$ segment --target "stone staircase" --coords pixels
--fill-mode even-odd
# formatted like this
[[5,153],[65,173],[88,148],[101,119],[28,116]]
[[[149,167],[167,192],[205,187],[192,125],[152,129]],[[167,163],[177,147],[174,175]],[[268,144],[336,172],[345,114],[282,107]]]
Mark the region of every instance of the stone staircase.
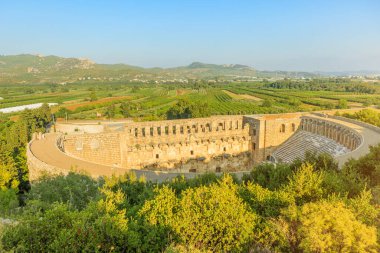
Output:
[[277,162],[281,162],[290,163],[298,158],[302,159],[305,157],[305,153],[309,151],[312,152],[316,152],[317,154],[326,153],[330,154],[334,157],[344,154],[350,151],[350,150],[338,143],[333,140],[326,137],[305,131],[299,129],[295,134],[282,144],[278,147],[272,155],[276,160]]

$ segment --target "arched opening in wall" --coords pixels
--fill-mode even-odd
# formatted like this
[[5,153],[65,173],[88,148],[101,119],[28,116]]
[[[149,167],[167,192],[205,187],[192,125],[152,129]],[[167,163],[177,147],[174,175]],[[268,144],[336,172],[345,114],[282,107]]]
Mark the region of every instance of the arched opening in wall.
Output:
[[223,147],[223,151],[226,152],[227,150],[227,148],[225,147]]
[[172,132],[175,136],[176,132],[176,126],[173,126],[172,128]]
[[182,125],[180,128],[180,133],[183,134],[184,134],[184,127]]
[[165,134],[168,135],[169,133],[169,127],[167,126],[165,126]]
[[209,123],[207,123],[206,126],[207,127],[209,132],[211,131],[211,127]]
[[150,127],[150,136],[153,136],[153,127]]
[[296,126],[293,122],[292,124],[292,132],[295,132],[296,130]]
[[146,128],[142,128],[142,136],[145,137],[146,136],[145,129]]
[[190,152],[191,155],[194,155],[194,151],[192,149]]
[[159,154],[156,154],[156,159],[159,159]]
[[272,155],[268,155],[267,157],[267,161],[275,163],[276,161],[276,160]]
[[256,150],[256,143],[253,143],[253,150]]
[[135,128],[134,131],[135,138],[136,137],[138,136],[138,128]]
[[187,126],[187,133],[191,133],[191,129],[190,126]]
[[285,133],[285,124],[281,124],[280,131],[280,133]]
[[157,127],[157,131],[158,135],[161,135],[161,127]]

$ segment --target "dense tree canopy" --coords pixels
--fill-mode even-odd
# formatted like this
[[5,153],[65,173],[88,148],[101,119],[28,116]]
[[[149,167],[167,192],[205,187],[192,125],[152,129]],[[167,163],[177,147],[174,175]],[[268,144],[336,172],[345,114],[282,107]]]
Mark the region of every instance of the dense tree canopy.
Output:
[[211,113],[208,104],[199,102],[197,103],[191,103],[186,100],[179,100],[176,104],[167,111],[167,119],[181,119],[192,118],[207,117],[211,115]]
[[345,79],[338,79],[340,78],[332,79],[314,79],[306,81],[304,80],[293,80],[285,78],[284,80],[280,80],[270,83],[265,84],[265,86],[270,88],[285,89],[292,89],[314,91],[340,91],[361,93],[365,93],[372,94],[376,92],[376,88],[368,84],[362,83],[357,83],[348,81]]
[[[362,110],[361,110],[352,114],[346,113],[345,112],[342,116],[358,120],[371,124],[376,126],[380,126],[380,113],[374,110],[370,109],[364,109]],[[337,113],[338,116],[341,116],[339,115],[341,114]]]
[[26,163],[26,156],[25,147],[31,138],[33,133],[38,132],[45,132],[45,127],[50,123],[51,117],[50,107],[45,103],[43,106],[38,109],[32,110],[26,110],[22,112],[18,121],[16,122],[9,121],[5,123],[1,124],[0,131],[0,189],[4,190],[8,188],[17,189],[24,191],[28,189],[28,171]]
[[[360,169],[361,160],[351,161],[341,171],[334,168],[334,162],[326,155],[319,156],[310,154],[305,161],[297,161],[292,164],[264,164],[256,167],[241,181],[229,175],[206,174],[193,179],[185,179],[181,177],[162,183],[146,182],[144,178],[138,179],[133,173],[96,180],[86,176],[72,173],[66,176],[47,177],[33,184],[30,193],[26,194],[26,205],[19,212],[11,212],[17,208],[10,193],[0,203],[4,215],[10,214],[18,222],[6,226],[0,234],[3,251],[34,252],[64,250],[70,252],[232,252],[378,252],[380,226],[378,202],[374,193],[378,185],[378,181],[369,181],[372,174]],[[379,151],[374,148],[369,156],[373,162]]]

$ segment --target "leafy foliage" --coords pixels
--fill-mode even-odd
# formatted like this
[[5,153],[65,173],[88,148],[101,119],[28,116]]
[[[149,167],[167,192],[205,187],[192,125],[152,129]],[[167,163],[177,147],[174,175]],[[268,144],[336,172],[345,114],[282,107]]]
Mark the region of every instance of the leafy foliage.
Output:
[[255,224],[255,215],[247,210],[247,206],[239,197],[237,193],[237,185],[234,184],[231,177],[225,176],[219,183],[208,186],[203,186],[196,188],[191,188],[184,191],[179,199],[176,198],[174,191],[167,187],[163,188],[157,192],[157,197],[153,200],[146,202],[140,213],[146,216],[148,220],[151,224],[159,224],[171,227],[178,236],[181,243],[194,246],[201,249],[219,251],[240,250],[249,237]]
[[314,79],[307,81],[292,80],[285,78],[284,80],[274,81],[276,82],[266,84],[266,87],[274,88],[279,89],[288,89],[307,90],[322,91],[320,90],[331,91],[341,91],[363,93],[367,93],[371,94],[376,92],[376,88],[365,83],[361,84],[346,84],[347,80],[337,78],[333,79]]
[[346,208],[344,204],[340,202],[333,202],[321,201],[323,202],[305,204],[301,209],[300,214],[300,225],[297,232],[298,232],[300,239],[300,248],[307,252],[377,252],[378,249],[376,241],[376,231],[374,227],[369,227],[357,220],[352,212]]
[[102,181],[95,180],[88,176],[80,174],[76,174],[71,172],[65,176],[61,175],[53,177],[51,176],[45,176],[35,183],[31,189],[26,195],[26,200],[30,206],[31,205],[44,209],[49,209],[49,206],[57,202],[66,204],[69,209],[78,210],[82,210],[92,201],[97,200],[100,196],[98,189],[102,184]]
[[13,189],[18,189],[22,192],[29,189],[28,178],[28,171],[26,163],[26,153],[25,148],[32,136],[33,132],[45,132],[45,128],[50,122],[51,113],[48,105],[45,104],[38,109],[32,110],[26,110],[21,113],[20,118],[17,122],[8,122],[4,124],[2,128],[0,128],[0,189],[12,188]]
[[210,111],[207,103],[191,103],[185,100],[180,100],[177,104],[170,108],[167,112],[167,119],[179,119],[194,118],[205,117],[210,116]]

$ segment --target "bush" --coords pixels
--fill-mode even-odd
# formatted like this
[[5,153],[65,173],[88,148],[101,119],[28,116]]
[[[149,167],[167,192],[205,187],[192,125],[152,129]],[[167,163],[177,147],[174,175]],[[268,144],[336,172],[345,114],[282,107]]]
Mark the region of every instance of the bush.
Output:
[[15,209],[16,208],[17,208],[19,203],[17,193],[18,192],[14,189],[3,189],[5,190],[0,190],[0,215],[5,216],[12,214]]
[[91,201],[97,201],[100,197],[100,193],[98,189],[102,184],[102,181],[97,181],[86,175],[70,172],[68,175],[46,176],[41,179],[32,185],[30,192],[26,194],[26,201],[31,205],[38,206],[43,209],[47,210],[52,203],[57,203],[67,204],[69,209],[78,210],[84,209]]

